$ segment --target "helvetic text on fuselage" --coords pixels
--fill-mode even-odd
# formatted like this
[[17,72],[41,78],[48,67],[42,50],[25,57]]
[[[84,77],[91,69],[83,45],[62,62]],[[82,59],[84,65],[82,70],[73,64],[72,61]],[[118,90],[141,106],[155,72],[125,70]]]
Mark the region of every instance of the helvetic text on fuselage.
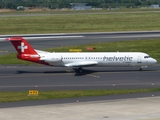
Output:
[[131,62],[133,58],[133,57],[126,56],[122,57],[118,57],[114,56],[112,57],[108,57],[104,56],[103,59],[103,61],[120,61],[124,62],[122,61],[127,62]]

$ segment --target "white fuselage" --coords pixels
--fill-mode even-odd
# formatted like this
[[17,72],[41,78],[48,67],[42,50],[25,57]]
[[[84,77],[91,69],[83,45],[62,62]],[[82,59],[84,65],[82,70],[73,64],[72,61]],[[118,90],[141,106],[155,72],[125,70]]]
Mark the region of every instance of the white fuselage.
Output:
[[151,58],[148,54],[140,52],[85,52],[75,53],[67,52],[55,53],[47,52],[39,50],[35,50],[24,38],[20,37],[11,37],[13,38],[5,39],[10,41],[12,41],[11,42],[17,51],[18,52],[17,57],[19,59],[28,61],[41,64],[53,66],[62,67],[78,67],[81,72],[81,70],[82,67],[95,66],[103,66],[116,67],[123,66],[121,67],[132,66],[138,66],[142,67],[140,69],[146,66],[149,66],[154,64],[158,62],[153,58]]
[[62,52],[64,53],[39,53],[39,54],[41,57],[40,61],[41,60],[46,62],[53,66],[64,66],[68,67],[91,66],[107,66],[112,67],[116,66],[116,67],[120,66],[124,67],[129,66],[149,66],[155,64],[157,61],[149,56],[148,54],[140,52],[88,52],[72,53],[68,53]]

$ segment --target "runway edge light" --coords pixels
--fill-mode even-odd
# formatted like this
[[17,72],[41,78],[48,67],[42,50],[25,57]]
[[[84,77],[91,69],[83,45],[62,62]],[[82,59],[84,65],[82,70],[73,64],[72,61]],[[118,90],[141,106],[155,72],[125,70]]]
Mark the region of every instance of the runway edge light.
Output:
[[38,96],[39,95],[39,91],[37,90],[29,90],[28,95],[29,96]]

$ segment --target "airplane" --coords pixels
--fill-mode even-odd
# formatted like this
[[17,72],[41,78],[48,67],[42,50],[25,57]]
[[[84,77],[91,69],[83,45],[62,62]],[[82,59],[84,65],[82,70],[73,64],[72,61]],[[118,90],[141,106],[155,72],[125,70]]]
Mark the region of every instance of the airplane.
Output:
[[11,42],[17,51],[18,52],[17,57],[19,59],[28,61],[32,62],[46,65],[56,67],[74,67],[78,68],[78,72],[83,72],[83,67],[93,66],[104,67],[120,67],[135,66],[140,67],[139,69],[140,71],[149,66],[151,66],[156,63],[157,63],[156,59],[155,59],[151,57],[147,54],[142,52],[48,52],[34,49],[24,38],[20,37],[12,37],[10,38],[6,38],[6,40]]

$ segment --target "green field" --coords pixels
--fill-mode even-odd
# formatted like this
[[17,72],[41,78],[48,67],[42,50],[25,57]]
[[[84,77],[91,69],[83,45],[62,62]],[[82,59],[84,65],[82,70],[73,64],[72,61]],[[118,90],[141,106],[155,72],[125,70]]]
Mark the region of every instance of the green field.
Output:
[[153,92],[160,91],[160,89],[158,88],[152,88],[148,89],[134,89],[124,90],[126,89],[116,90],[117,89],[113,90],[74,90],[58,91],[39,91],[39,95],[37,96],[31,95],[33,96],[29,96],[27,91],[25,92],[0,92],[0,102],[14,102],[18,101],[35,100],[45,100],[50,99],[67,98],[83,97],[88,96],[104,96],[109,95],[124,94],[128,94],[144,92]]
[[98,13],[92,14],[91,13],[85,14],[52,14],[48,16],[42,14],[42,16],[20,16],[4,17],[0,17],[0,34],[24,34],[33,33],[31,34],[38,33],[67,33],[74,32],[72,33],[81,32],[96,32],[117,31],[132,31],[153,30],[159,30],[160,28],[160,12],[153,12],[125,13],[126,12],[118,13],[114,12],[116,13],[106,14],[102,14]]

